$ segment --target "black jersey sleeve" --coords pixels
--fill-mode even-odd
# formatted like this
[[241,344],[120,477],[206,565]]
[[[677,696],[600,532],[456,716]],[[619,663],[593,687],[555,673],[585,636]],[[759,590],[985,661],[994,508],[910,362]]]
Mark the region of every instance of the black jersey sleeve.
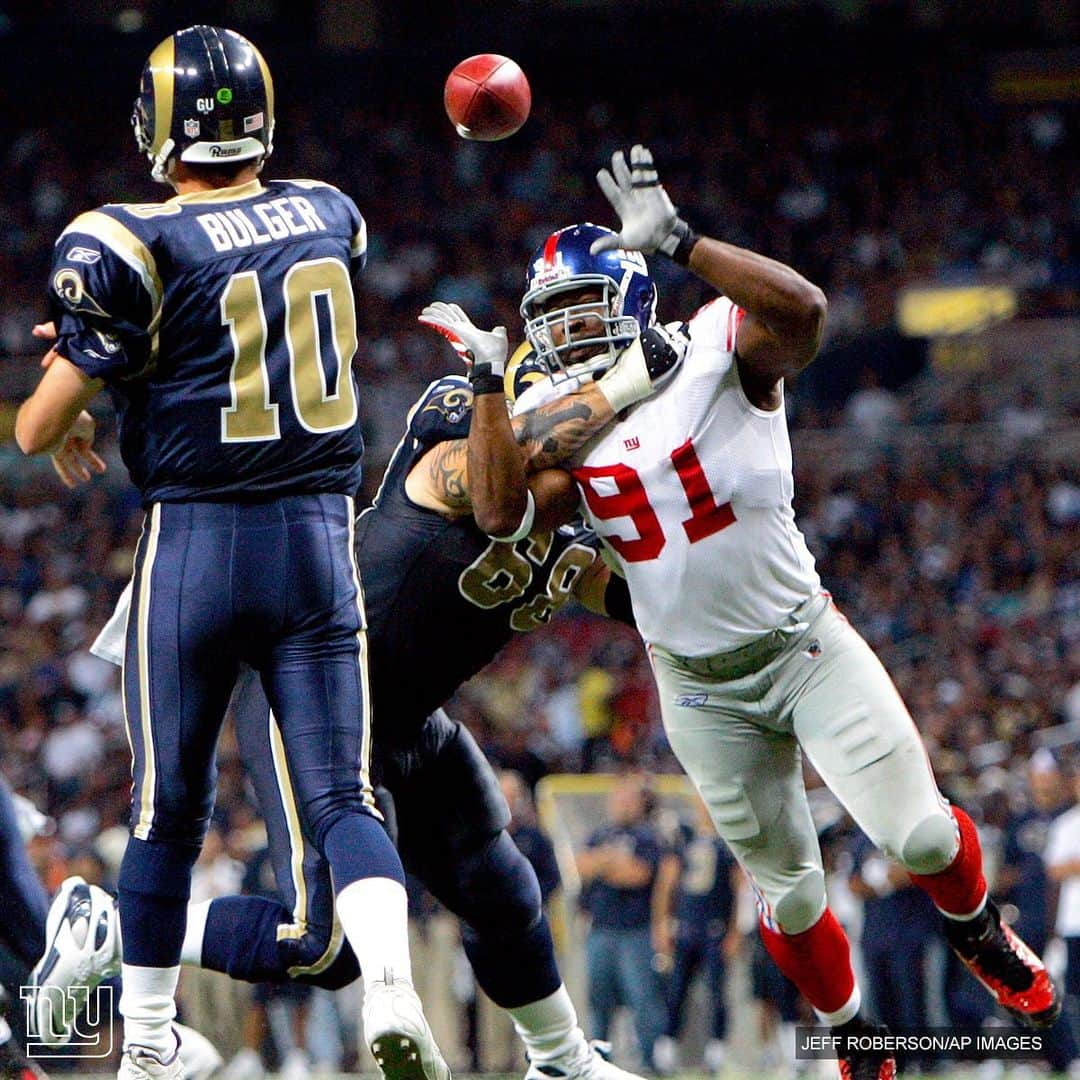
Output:
[[424,452],[440,442],[468,438],[473,400],[473,394],[467,378],[463,375],[447,375],[431,384],[411,410],[408,429],[408,434],[420,450]]

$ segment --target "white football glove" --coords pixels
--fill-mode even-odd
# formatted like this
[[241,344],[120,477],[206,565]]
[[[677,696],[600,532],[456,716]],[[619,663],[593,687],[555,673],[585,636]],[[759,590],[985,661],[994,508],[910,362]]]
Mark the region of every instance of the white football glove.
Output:
[[430,327],[447,339],[465,363],[470,380],[474,381],[483,376],[495,377],[501,380],[504,374],[508,350],[508,339],[505,327],[499,326],[490,331],[485,331],[475,326],[459,305],[436,301],[426,306],[418,317],[420,322]]
[[666,191],[659,181],[651,152],[639,143],[631,149],[629,166],[622,150],[616,151],[612,158],[612,170],[602,169],[597,173],[597,180],[602,191],[620,218],[621,228],[616,236],[605,236],[595,241],[590,248],[591,254],[618,248],[653,254],[658,251],[685,265],[689,257],[689,250],[697,238],[687,223],[680,218]]

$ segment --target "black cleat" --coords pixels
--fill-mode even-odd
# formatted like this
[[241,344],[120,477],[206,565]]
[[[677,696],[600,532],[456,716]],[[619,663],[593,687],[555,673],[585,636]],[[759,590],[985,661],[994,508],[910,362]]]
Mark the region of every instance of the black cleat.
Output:
[[968,922],[945,918],[945,935],[949,945],[972,974],[993,994],[999,1005],[1017,1020],[1029,1027],[1044,1029],[1053,1025],[1061,1014],[1062,1001],[1041,960],[1010,927],[1002,923],[999,908],[988,899],[984,912]]
[[[840,1080],[894,1080],[897,1076],[897,1063],[894,1055],[890,1051],[856,1050],[841,1056],[838,1060]],[[842,1036],[851,1035],[889,1035],[889,1029],[883,1025],[875,1024],[856,1018],[832,1029],[833,1034]]]

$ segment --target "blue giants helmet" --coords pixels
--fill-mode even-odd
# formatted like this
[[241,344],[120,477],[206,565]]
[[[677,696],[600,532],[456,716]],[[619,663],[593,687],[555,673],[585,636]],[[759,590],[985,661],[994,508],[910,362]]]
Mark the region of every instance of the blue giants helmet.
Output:
[[[554,232],[535,252],[527,272],[527,290],[519,309],[525,321],[525,336],[539,357],[554,371],[560,369],[574,375],[603,370],[615,362],[619,352],[655,321],[657,292],[641,252],[616,249],[590,254],[590,247],[599,237],[615,235],[609,229],[586,222]],[[600,289],[602,312],[597,316],[597,301],[577,303],[561,308],[554,302],[560,294],[592,287]],[[571,341],[571,325],[587,316],[599,332]],[[552,328],[561,325],[560,344],[556,344]],[[570,362],[569,355],[580,350],[581,360]]]
[[153,50],[143,70],[132,119],[138,148],[149,157],[153,178],[167,183],[170,162],[175,158],[197,164],[232,164],[270,156],[274,125],[274,92],[270,72],[261,54],[246,38],[232,30],[198,24],[170,35]]

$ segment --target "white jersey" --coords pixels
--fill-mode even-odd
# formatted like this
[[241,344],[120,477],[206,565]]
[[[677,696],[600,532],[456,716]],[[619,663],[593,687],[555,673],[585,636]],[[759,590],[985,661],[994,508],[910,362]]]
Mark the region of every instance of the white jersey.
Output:
[[588,444],[573,467],[591,525],[616,554],[629,585],[636,622],[644,640],[682,656],[705,656],[733,649],[777,627],[821,586],[812,557],[794,519],[792,457],[784,407],[771,412],[754,407],[743,392],[734,357],[735,336],[741,312],[723,296],[707,305],[689,322],[691,345],[672,381]]

